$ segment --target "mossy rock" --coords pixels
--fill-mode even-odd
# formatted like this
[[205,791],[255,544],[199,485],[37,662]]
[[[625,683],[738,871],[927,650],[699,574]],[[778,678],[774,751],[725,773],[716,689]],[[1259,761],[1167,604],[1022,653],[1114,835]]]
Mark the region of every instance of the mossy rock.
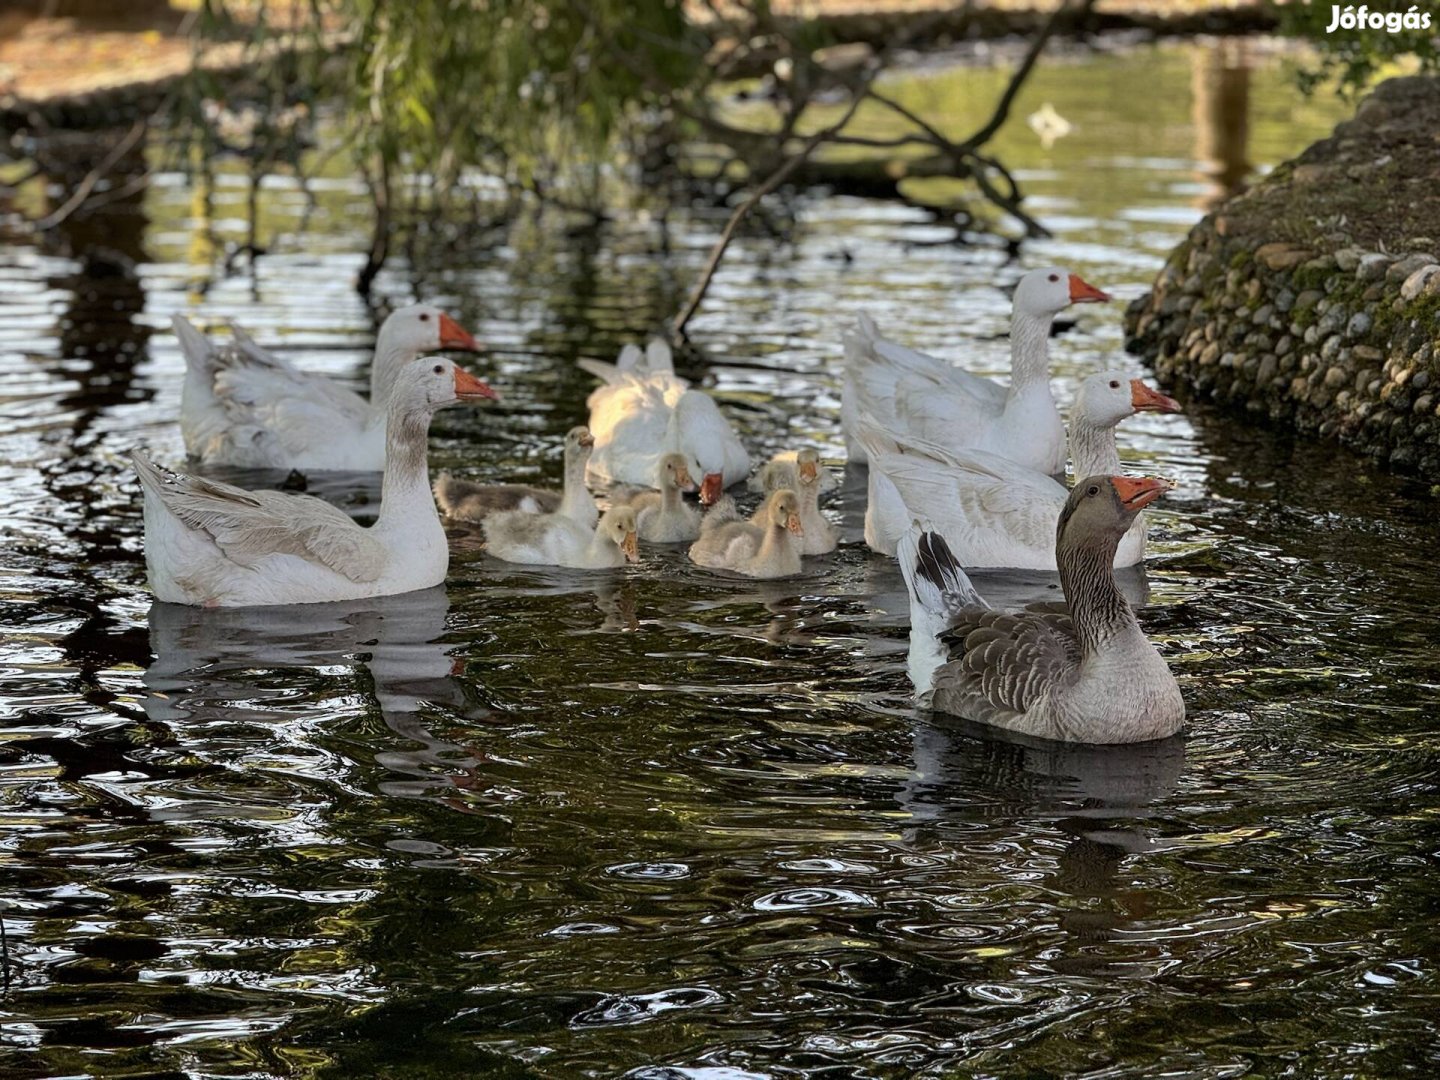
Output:
[[[1430,291],[1402,300],[1401,286],[1413,263],[1428,264],[1440,251],[1440,189],[1436,169],[1440,108],[1440,76],[1418,76],[1388,81],[1361,103],[1354,118],[1200,221],[1172,254],[1149,294],[1130,306],[1126,314],[1127,347],[1146,357],[1177,394],[1209,399],[1251,417],[1263,416],[1300,432],[1340,440],[1396,468],[1440,479],[1440,394],[1411,392],[1417,374],[1423,386],[1440,387],[1440,293]],[[1283,319],[1305,339],[1294,347],[1303,356],[1318,356],[1331,385],[1315,385],[1323,375],[1312,367],[1298,378],[1286,361],[1263,363],[1249,350],[1261,348],[1259,337],[1230,342],[1235,356],[1220,380],[1204,347],[1224,327],[1210,327],[1209,339],[1196,334],[1207,318],[1243,318],[1285,294],[1294,302]],[[1376,377],[1363,379],[1331,360],[1348,358],[1356,348],[1367,363],[1384,356]],[[1162,316],[1162,304],[1173,294],[1196,295],[1183,314],[1173,302]],[[1392,270],[1378,275],[1361,260]]]

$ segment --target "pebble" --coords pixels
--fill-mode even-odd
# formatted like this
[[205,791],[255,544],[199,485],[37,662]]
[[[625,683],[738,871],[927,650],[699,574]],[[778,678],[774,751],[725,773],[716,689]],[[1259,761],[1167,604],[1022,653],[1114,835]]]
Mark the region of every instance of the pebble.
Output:
[[1440,293],[1440,265],[1430,264],[1419,268],[1405,278],[1400,289],[1400,295],[1403,300],[1410,301],[1422,296]]
[[1351,317],[1346,327],[1346,336],[1352,339],[1365,336],[1372,327],[1372,319],[1370,315],[1362,311],[1355,314]]
[[1356,268],[1356,277],[1362,282],[1378,281],[1385,276],[1386,272],[1392,261],[1390,256],[1380,253],[1371,253],[1361,257]]
[[1436,262],[1435,256],[1427,253],[1415,253],[1407,256],[1393,263],[1388,269],[1385,276],[1387,281],[1394,282],[1404,281],[1409,278],[1417,271]]

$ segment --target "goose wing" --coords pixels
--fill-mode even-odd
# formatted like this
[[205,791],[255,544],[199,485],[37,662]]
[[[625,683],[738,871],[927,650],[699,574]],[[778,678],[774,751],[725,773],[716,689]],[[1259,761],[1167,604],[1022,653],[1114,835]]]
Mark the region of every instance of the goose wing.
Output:
[[973,608],[957,613],[951,628],[940,636],[941,645],[949,651],[949,661],[934,674],[934,708],[971,719],[1000,723],[1024,715],[1048,692],[1071,683],[1078,673],[1081,651],[1070,614],[1056,611],[1027,611],[1011,614]]
[[384,547],[340,509],[314,496],[274,491],[248,491],[232,485],[162,469],[137,450],[131,456],[142,484],[177,520],[193,531],[204,533],[227,558],[241,566],[251,566],[267,556],[280,554],[298,557],[361,583],[379,579],[387,562]]

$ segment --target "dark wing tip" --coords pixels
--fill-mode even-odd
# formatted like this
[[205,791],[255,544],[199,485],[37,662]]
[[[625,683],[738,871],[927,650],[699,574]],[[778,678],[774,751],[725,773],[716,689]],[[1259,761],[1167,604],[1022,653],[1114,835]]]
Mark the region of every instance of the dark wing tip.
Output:
[[943,590],[952,587],[956,577],[956,573],[960,568],[958,562],[942,535],[932,532],[923,532],[918,543],[918,570],[926,580]]

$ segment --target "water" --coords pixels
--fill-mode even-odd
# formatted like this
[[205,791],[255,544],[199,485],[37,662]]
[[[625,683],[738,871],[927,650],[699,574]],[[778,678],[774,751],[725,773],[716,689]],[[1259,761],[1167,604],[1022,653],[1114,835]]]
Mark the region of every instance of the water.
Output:
[[[635,570],[590,576],[515,568],[487,559],[461,528],[447,588],[349,605],[219,613],[153,605],[144,589],[137,490],[121,456],[137,442],[175,463],[181,357],[165,328],[173,311],[240,322],[311,367],[359,380],[373,324],[347,286],[364,249],[364,190],[341,174],[326,181],[310,234],[290,236],[304,201],[288,177],[271,178],[262,196],[269,253],[248,273],[213,281],[201,198],[167,173],[141,199],[0,251],[0,489],[3,493],[0,833],[10,984],[0,1006],[0,1074],[19,1076],[566,1076],[697,1077],[1428,1075],[1440,1067],[1435,943],[1437,820],[1436,522],[1428,493],[1341,454],[1208,413],[1134,419],[1120,433],[1126,460],[1180,481],[1158,518],[1144,622],[1180,677],[1192,719],[1184,738],[1104,751],[1017,742],[910,708],[899,574],[858,542],[862,492],[852,481],[837,502],[849,542],[792,582],[741,582],[696,572],[677,551],[654,552]],[[1022,272],[995,249],[958,246],[920,212],[895,204],[807,197],[786,243],[759,234],[737,243],[693,329],[721,397],[758,451],[807,442],[838,459],[838,358],[847,313],[866,308],[902,341],[991,370],[1005,369],[1006,286]],[[492,478],[558,477],[558,444],[591,386],[574,359],[610,356],[673,313],[722,220],[697,210],[659,228],[636,220],[578,239],[546,221],[516,225],[504,242],[386,271],[383,292],[441,302],[494,349],[476,368],[506,395],[500,407],[442,413],[432,436],[432,465]],[[1020,121],[1000,141],[1057,237],[1025,248],[1024,267],[1060,261],[1128,301],[1201,211],[1188,89],[1197,51],[1188,46],[1067,60],[1041,70],[1016,116],[1049,99],[1077,128],[1047,153]],[[1329,129],[1339,106],[1296,101],[1279,63],[1262,56],[1250,78],[1249,160],[1274,164]],[[1097,366],[1122,366],[1118,306],[1081,309],[1053,347],[1065,390]],[[990,97],[1003,72],[935,70],[900,89],[961,130],[947,103]],[[222,244],[243,241],[244,186],[231,169],[211,191],[210,221]],[[363,515],[367,479],[339,476],[318,488]],[[980,578],[994,596],[1048,594],[1048,578]]]

